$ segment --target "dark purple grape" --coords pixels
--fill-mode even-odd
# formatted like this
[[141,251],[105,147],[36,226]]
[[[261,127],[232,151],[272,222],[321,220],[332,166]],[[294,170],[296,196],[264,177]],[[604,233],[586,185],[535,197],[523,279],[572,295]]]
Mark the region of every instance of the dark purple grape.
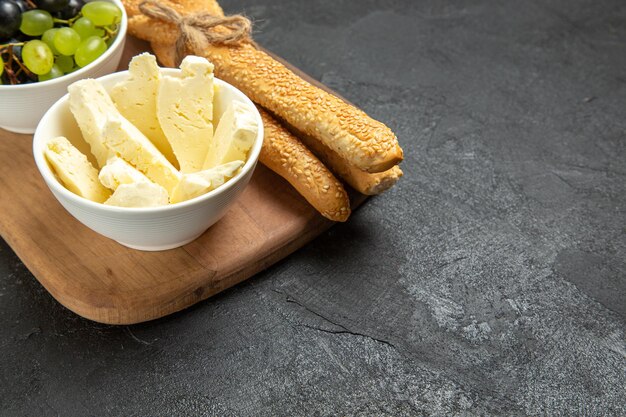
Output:
[[[22,50],[22,46],[18,46],[14,45],[12,48],[13,53],[18,60],[22,61],[22,57],[21,54]],[[15,38],[11,38],[7,43],[20,43],[24,41]]]
[[22,13],[29,10],[30,9],[26,1],[24,0],[12,0],[20,9],[20,10]]
[[85,3],[83,0],[69,0],[68,5],[59,12],[57,17],[61,19],[66,20],[70,19],[77,15],[80,11]]
[[38,8],[45,10],[49,12],[57,12],[68,6],[69,0],[34,0],[34,2]]
[[5,38],[10,37],[19,29],[21,22],[21,13],[20,9],[17,4],[10,0],[0,0],[0,38]]

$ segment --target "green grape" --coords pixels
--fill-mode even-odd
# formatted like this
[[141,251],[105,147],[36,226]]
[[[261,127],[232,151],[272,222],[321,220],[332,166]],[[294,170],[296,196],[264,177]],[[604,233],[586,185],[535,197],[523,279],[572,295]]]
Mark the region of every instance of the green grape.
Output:
[[83,15],[91,20],[97,26],[107,26],[121,21],[122,12],[115,4],[105,1],[93,1],[84,5],[81,11]]
[[0,60],[0,77],[3,74],[4,70],[4,62],[1,58]]
[[57,65],[53,65],[51,69],[48,73],[41,75],[38,76],[38,79],[41,83],[41,81],[45,81],[63,76],[65,74],[64,73]]
[[53,28],[54,23],[51,14],[45,10],[35,9],[22,13],[22,21],[20,27],[20,31],[25,34],[31,36],[39,36],[49,29]]
[[62,72],[67,73],[71,72],[74,66],[74,60],[72,56],[63,56],[63,55],[56,57],[55,64]]
[[77,49],[81,42],[81,38],[79,34],[74,30],[67,27],[59,28],[54,37],[54,45],[61,55],[69,56],[74,55]]
[[24,63],[29,70],[38,75],[47,74],[51,69],[53,65],[54,59],[52,52],[48,46],[40,40],[31,40],[24,45],[22,49],[22,58]]
[[85,17],[81,17],[75,21],[71,27],[73,29],[79,34],[82,40],[83,40],[91,36],[97,35],[95,26],[91,20]]
[[52,28],[43,33],[41,40],[48,45],[54,55],[59,55],[59,51],[55,48],[54,43],[54,39],[56,32],[60,29],[56,28]]
[[76,51],[74,58],[76,63],[79,67],[83,67],[87,65],[95,60],[104,53],[107,49],[106,44],[102,38],[95,36],[91,36],[82,42]]

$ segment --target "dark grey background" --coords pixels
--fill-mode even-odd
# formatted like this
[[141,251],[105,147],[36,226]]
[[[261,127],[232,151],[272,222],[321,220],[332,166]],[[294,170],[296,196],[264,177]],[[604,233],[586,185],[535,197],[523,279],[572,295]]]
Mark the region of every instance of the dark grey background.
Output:
[[626,415],[626,3],[622,0],[479,1],[309,0],[223,1],[227,12],[244,11],[256,20],[256,38],[264,45],[333,88],[394,129],[405,150],[404,179],[389,193],[369,201],[346,224],[338,225],[299,252],[243,284],[179,314],[150,323],[128,327],[112,327],[89,322],[64,309],[47,294],[8,247],[0,244],[0,415],[386,415],[430,414],[487,415]]

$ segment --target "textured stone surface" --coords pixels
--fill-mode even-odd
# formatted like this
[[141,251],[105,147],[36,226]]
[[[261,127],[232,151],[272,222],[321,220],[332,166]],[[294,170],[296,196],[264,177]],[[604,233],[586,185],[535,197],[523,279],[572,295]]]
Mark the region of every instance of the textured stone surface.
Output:
[[404,179],[388,194],[368,201],[347,224],[338,225],[304,249],[251,280],[189,310],[155,322],[128,327],[113,327],[90,323],[65,310],[47,294],[4,243],[0,245],[0,409],[1,415],[351,415],[457,414],[462,415],[626,415],[626,8],[622,0],[478,1],[308,0],[223,1],[228,12],[244,10],[256,20],[258,41],[332,87],[396,130],[405,150]]

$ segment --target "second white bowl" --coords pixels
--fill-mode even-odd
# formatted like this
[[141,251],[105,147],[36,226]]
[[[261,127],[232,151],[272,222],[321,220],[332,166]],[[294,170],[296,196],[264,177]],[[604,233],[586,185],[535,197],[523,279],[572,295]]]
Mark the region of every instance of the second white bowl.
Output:
[[71,73],[58,78],[46,81],[20,85],[0,85],[0,127],[13,132],[32,134],[43,115],[49,109],[52,104],[67,92],[67,87],[76,81],[85,78],[96,78],[116,71],[118,67],[123,54],[125,44],[127,28],[127,16],[121,0],[109,0],[118,6],[122,11],[122,18],[116,38],[110,46],[103,54],[90,64]]

